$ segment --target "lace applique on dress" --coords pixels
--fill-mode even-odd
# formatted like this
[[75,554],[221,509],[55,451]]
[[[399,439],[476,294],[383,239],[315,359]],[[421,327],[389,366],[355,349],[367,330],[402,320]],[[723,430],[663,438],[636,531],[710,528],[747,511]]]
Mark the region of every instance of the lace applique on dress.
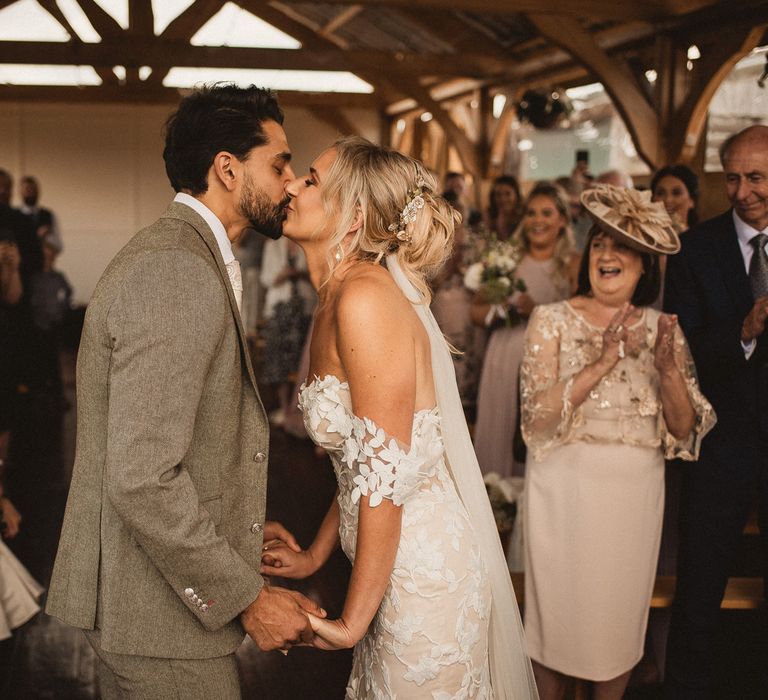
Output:
[[654,367],[654,350],[659,312],[649,308],[644,309],[642,318],[630,326],[625,357],[596,385],[582,404],[574,409],[570,399],[573,378],[582,368],[598,359],[602,348],[602,331],[591,325],[566,302],[537,306],[530,318],[521,370],[522,429],[525,440],[535,459],[540,460],[555,447],[569,441],[608,443],[661,447],[667,459],[696,460],[703,436],[713,427],[716,419],[712,407],[699,390],[695,369],[686,341],[680,329],[676,328],[674,345],[677,364],[685,380],[689,397],[696,413],[696,422],[691,434],[680,440],[669,433],[663,415],[658,375]]
[[301,388],[299,402],[310,437],[329,452],[339,486],[340,541],[343,550],[354,564],[361,499],[367,498],[371,508],[388,499],[402,507],[400,541],[386,594],[366,636],[355,647],[352,671],[346,693],[347,700],[406,698],[493,700],[488,662],[488,628],[491,608],[490,587],[471,523],[454,487],[443,457],[444,451],[438,409],[415,412],[410,448],[388,435],[374,421],[353,415],[348,385],[329,375]]

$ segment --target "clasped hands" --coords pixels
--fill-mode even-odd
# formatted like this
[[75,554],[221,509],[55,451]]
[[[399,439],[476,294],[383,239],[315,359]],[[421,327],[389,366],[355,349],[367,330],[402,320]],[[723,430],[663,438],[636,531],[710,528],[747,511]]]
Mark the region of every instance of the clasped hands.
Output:
[[[615,314],[603,333],[603,348],[601,357],[599,361],[609,370],[627,353],[625,346],[629,340],[628,326],[637,310],[632,304],[625,304]],[[654,366],[661,376],[668,376],[679,370],[675,357],[675,332],[678,322],[677,316],[673,314],[660,314],[657,326],[657,334],[654,349]]]
[[[262,651],[278,650],[285,654],[293,646],[311,646],[326,650],[351,648],[357,641],[343,619],[327,620],[325,611],[318,604],[296,591],[265,584],[256,600],[241,614],[241,621],[246,631]],[[319,569],[309,550],[302,550],[291,533],[279,523],[267,520],[264,527],[264,540],[261,573],[266,576],[272,575],[301,580]]]

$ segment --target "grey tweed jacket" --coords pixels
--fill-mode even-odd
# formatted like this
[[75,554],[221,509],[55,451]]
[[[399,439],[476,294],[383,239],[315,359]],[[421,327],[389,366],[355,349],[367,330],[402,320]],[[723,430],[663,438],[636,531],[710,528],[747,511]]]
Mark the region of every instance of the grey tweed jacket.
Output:
[[173,203],[159,220],[136,235],[113,259],[98,284],[87,311],[77,365],[78,435],[73,477],[47,603],[47,612],[76,627],[101,630],[102,647],[109,652],[170,658],[207,658],[231,653],[245,636],[237,615],[256,598],[264,582],[258,573],[265,508],[268,438],[268,423],[259,398],[236,303],[215,237],[201,216],[183,204]]

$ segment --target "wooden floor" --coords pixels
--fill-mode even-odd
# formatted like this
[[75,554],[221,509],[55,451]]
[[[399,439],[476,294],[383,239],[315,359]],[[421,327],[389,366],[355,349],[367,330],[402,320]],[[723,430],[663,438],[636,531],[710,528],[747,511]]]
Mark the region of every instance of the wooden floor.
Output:
[[[37,579],[45,584],[49,579],[65,501],[74,450],[74,409],[65,410],[44,398],[30,401],[25,408],[25,429],[16,435],[13,457],[18,506],[24,515],[23,532],[11,546]],[[95,682],[93,654],[80,632],[41,614],[16,633],[12,640],[0,643],[0,700],[91,700],[99,697]],[[342,700],[350,665],[349,652],[326,653],[309,649],[293,649],[286,658],[277,652],[261,653],[247,640],[237,652],[244,698],[264,700]],[[291,528],[305,547],[310,541],[334,492],[333,476],[326,460],[316,457],[312,444],[273,430],[268,493],[268,515]],[[765,700],[757,689],[757,679],[768,655],[764,643],[765,620],[760,610],[724,611],[717,700]],[[340,611],[350,566],[339,552],[320,573],[295,587],[321,602],[333,617]],[[638,684],[626,695],[633,700],[655,700],[660,697],[658,686]],[[72,403],[71,358],[67,365],[67,390]],[[270,397],[267,391],[264,398],[269,406]],[[651,614],[665,614],[669,611],[659,610]]]

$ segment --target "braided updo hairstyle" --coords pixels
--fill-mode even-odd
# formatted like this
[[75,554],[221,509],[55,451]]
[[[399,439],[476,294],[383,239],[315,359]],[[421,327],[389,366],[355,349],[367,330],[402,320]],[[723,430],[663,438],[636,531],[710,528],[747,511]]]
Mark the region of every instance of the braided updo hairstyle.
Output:
[[[332,270],[342,261],[332,258],[358,217],[362,216],[362,224],[351,240],[342,247],[342,257],[377,262],[390,253],[395,254],[403,271],[428,302],[430,297],[428,281],[437,273],[451,252],[455,224],[460,221],[460,215],[437,193],[438,184],[434,176],[418,161],[389,148],[376,145],[361,137],[344,137],[331,146],[336,152],[336,158],[326,174],[323,190],[323,203],[327,219],[338,222],[330,238],[329,261]],[[413,221],[401,226],[401,214],[414,195],[414,189],[424,199],[424,207],[417,210]],[[397,231],[404,231],[400,238]]]

